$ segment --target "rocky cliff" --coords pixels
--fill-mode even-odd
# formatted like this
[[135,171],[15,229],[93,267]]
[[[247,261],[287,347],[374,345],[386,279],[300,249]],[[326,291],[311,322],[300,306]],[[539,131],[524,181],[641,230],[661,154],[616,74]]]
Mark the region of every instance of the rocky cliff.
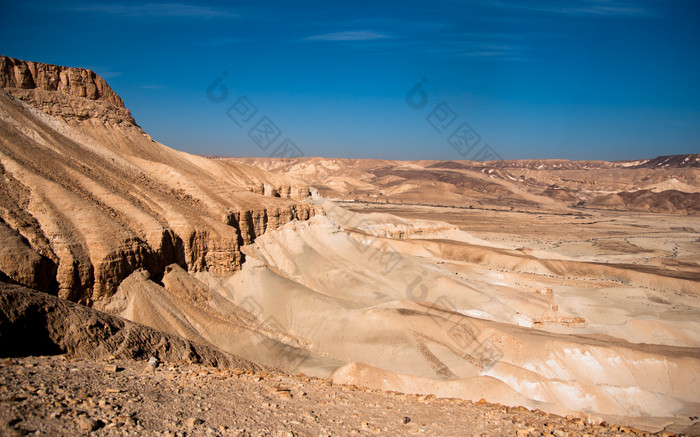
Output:
[[63,95],[107,102],[117,107],[124,108],[124,104],[122,100],[109,86],[103,79],[90,70],[79,68],[75,68],[25,61],[0,55],[0,87],[7,89],[35,89],[58,92]]
[[298,200],[308,196],[308,186],[285,177],[228,161],[214,160],[173,150],[155,141],[136,125],[121,100],[102,78],[89,70],[54,66],[0,56],[0,173],[0,280],[17,283],[85,303],[106,299],[115,293],[122,280],[137,269],[146,269],[154,280],[161,278],[166,265],[177,264],[189,272],[208,271],[222,276],[239,269],[244,259],[240,248],[268,230],[276,228],[291,220],[305,220],[315,213],[310,205]]
[[0,55],[0,88],[4,88],[12,95],[37,107],[48,114],[66,119],[86,120],[92,118],[119,122],[124,121],[134,124],[135,122],[129,110],[125,108],[122,100],[99,75],[88,69],[66,67],[21,60]]

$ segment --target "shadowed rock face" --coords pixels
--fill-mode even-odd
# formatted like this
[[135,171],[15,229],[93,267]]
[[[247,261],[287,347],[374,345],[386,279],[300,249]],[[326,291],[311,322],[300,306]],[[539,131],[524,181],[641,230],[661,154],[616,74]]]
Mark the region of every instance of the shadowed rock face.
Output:
[[63,67],[0,57],[0,141],[0,234],[3,244],[0,250],[0,273],[7,280],[88,304],[111,296],[125,277],[143,267],[157,282],[168,264],[176,264],[191,272],[206,271],[221,275],[239,269],[243,260],[239,246],[251,243],[255,238],[292,220],[309,218],[315,211],[307,204],[296,201],[308,195],[308,185],[243,165],[208,159],[175,151],[156,142],[136,125],[121,100],[102,78],[85,69]]
[[[166,361],[190,361],[214,366],[237,367],[255,370],[261,367],[205,344],[193,342],[75,304],[22,287],[0,283],[0,357],[16,356],[66,354],[75,357],[102,358],[112,356],[119,358],[146,359],[153,356]],[[23,336],[16,336],[15,332],[23,332]]]

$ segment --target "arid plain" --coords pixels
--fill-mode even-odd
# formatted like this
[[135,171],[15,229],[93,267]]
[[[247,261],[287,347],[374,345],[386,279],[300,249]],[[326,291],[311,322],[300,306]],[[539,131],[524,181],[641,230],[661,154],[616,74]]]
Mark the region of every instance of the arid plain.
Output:
[[[70,358],[148,360],[151,356],[175,366],[182,361],[294,378],[320,378],[352,389],[434,396],[483,403],[453,404],[454,413],[491,402],[580,419],[590,425],[605,421],[652,431],[699,433],[700,391],[700,155],[686,155],[625,162],[547,160],[484,162],[201,157],[181,152],[156,142],[137,125],[119,97],[94,72],[0,57],[0,159],[2,178],[0,205],[1,344],[5,357],[65,354]],[[42,409],[20,384],[0,404],[5,430],[19,430],[23,421],[37,427]],[[260,435],[271,432],[263,417],[212,433]],[[492,428],[493,435],[523,431],[526,436],[563,429],[565,418],[551,426]],[[88,431],[107,434],[129,432],[123,423],[104,417],[92,421]],[[55,417],[51,430],[74,429],[78,414]],[[15,381],[13,366],[35,365],[31,358],[7,362],[6,381]],[[293,423],[284,423],[289,433],[304,433]],[[449,429],[432,429],[433,434],[454,435]],[[362,412],[358,396],[347,403]],[[327,424],[331,434],[351,433]],[[373,434],[358,423],[354,433]],[[206,432],[193,424],[191,433]]]

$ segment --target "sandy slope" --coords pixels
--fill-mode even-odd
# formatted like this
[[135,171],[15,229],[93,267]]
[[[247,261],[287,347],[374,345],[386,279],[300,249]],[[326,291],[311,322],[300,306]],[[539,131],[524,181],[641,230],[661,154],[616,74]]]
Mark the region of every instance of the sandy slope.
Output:
[[[615,264],[572,260],[572,256],[545,257],[549,252],[541,249],[536,256],[488,242],[438,222],[431,231],[427,221],[410,222],[384,214],[358,215],[324,201],[325,216],[317,216],[306,222],[293,222],[258,238],[253,245],[245,247],[246,261],[241,271],[226,279],[199,272],[196,279],[212,294],[199,303],[204,311],[227,313],[220,301],[244,310],[257,321],[245,326],[259,335],[242,335],[172,298],[144,296],[145,285],[131,287],[133,277],[124,282],[115,298],[129,302],[118,314],[183,336],[201,335],[224,350],[288,370],[326,377],[331,375],[336,381],[392,390],[522,405],[564,414],[571,411],[654,427],[681,420],[698,411],[700,363],[697,281],[632,270]],[[186,316],[187,330],[180,322],[143,313],[146,300],[158,312]],[[162,296],[176,293],[166,280]],[[193,288],[180,282],[187,294]],[[235,335],[235,344],[225,341]]]
[[[336,373],[361,384],[332,384],[330,380],[311,378],[267,369],[199,343],[194,343],[23,287],[0,284],[0,350],[3,355],[35,355],[26,358],[0,359],[0,435],[24,435],[34,432],[53,435],[111,435],[164,433],[174,436],[186,429],[188,435],[271,435],[343,435],[347,434],[434,435],[596,435],[643,434],[640,430],[580,419],[574,416],[558,417],[536,410],[462,401],[451,396],[458,389],[494,393],[493,384],[477,378],[464,379],[462,386],[402,375],[355,364],[346,365]],[[414,396],[368,389],[362,385],[377,385],[370,378],[377,378],[410,392],[418,379],[439,396]],[[670,425],[663,430],[695,434],[699,424],[696,417],[685,424]],[[31,330],[32,342],[19,342],[13,332],[20,329]],[[205,363],[216,368],[192,364]],[[46,353],[59,355],[41,357]]]

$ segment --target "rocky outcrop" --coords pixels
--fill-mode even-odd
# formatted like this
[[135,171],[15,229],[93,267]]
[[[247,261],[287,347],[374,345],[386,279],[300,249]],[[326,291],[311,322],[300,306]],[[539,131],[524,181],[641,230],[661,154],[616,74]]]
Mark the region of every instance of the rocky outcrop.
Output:
[[297,199],[303,199],[309,197],[310,193],[308,185],[303,183],[293,184],[282,184],[275,186],[268,183],[263,183],[249,187],[250,191],[254,193],[266,196]]
[[239,270],[245,259],[240,246],[252,243],[256,237],[293,220],[305,220],[314,215],[314,210],[307,205],[294,205],[289,208],[267,208],[234,212],[229,217],[230,235],[219,235],[206,228],[193,228],[182,238],[173,229],[164,229],[159,246],[152,246],[135,236],[116,242],[111,250],[101,253],[96,250],[90,253],[90,245],[84,245],[74,242],[69,250],[61,254],[58,264],[40,254],[20,235],[0,219],[0,238],[4,243],[0,250],[0,275],[4,276],[6,282],[15,282],[38,290],[57,294],[63,298],[88,304],[112,296],[125,278],[138,269],[145,269],[154,280],[160,280],[167,265],[175,264],[192,273],[207,271],[221,276]]
[[8,174],[0,162],[0,243],[0,280],[20,283],[35,289],[42,291],[55,293],[57,289],[56,276],[58,259],[51,249],[49,241],[42,232],[38,223],[26,210],[29,199],[30,190]]
[[48,114],[66,120],[83,120],[94,119],[106,122],[120,123],[124,122],[136,124],[129,110],[125,108],[122,100],[103,79],[90,70],[79,68],[72,68],[20,60],[0,55],[0,88],[4,88],[9,94],[38,108]]
[[230,236],[222,236],[216,237],[207,230],[193,230],[185,240],[184,246],[186,263],[183,267],[192,272],[207,271],[221,275],[234,271],[240,268],[245,258],[240,248],[244,245],[250,244],[259,236],[270,230],[276,229],[284,224],[294,220],[307,220],[315,214],[315,210],[309,204],[294,204],[284,207],[266,207],[258,209],[246,209],[227,212],[224,223],[232,228]]
[[315,215],[315,210],[308,204],[295,205],[290,208],[265,208],[257,210],[246,210],[228,211],[225,223],[239,230],[239,244],[242,245],[250,244],[259,236],[263,234],[268,230],[273,230],[293,220],[306,220]]
[[0,219],[0,263],[0,280],[24,284],[34,289],[46,292],[56,292],[56,264],[33,249],[22,236]]
[[[52,355],[65,353],[72,357],[101,358],[112,356],[119,358],[144,359],[155,357],[164,361],[188,361],[216,366],[248,368],[252,370],[261,369],[258,365],[219,350],[211,345],[189,341],[177,336],[165,333],[61,299],[21,287],[0,283],[0,356]],[[15,334],[22,331],[22,335]]]
[[116,107],[125,108],[122,100],[109,86],[104,80],[92,71],[87,69],[67,67],[21,60],[5,56],[0,56],[0,87],[7,89],[21,89],[30,90],[34,89],[57,92],[64,96],[69,96],[92,100],[104,101]]
[[101,101],[95,101],[61,96],[54,92],[37,89],[30,90],[9,88],[7,90],[11,95],[36,107],[49,115],[57,117],[67,121],[83,121],[93,119],[103,122],[136,124],[128,109],[113,106],[112,104]]
[[582,328],[586,326],[586,322],[585,318],[581,317],[565,316],[560,314],[556,311],[548,311],[539,318],[533,320],[533,327],[537,328],[540,327],[550,325],[557,325],[574,328]]

